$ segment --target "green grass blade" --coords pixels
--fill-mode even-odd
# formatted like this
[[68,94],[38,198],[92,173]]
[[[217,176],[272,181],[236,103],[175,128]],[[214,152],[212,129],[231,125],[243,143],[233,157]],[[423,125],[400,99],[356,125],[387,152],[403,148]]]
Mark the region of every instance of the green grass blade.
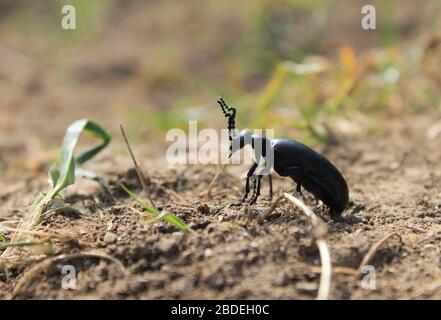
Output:
[[92,121],[88,120],[84,129],[84,130],[91,135],[102,140],[102,143],[90,149],[85,151],[76,157],[75,161],[77,166],[79,166],[84,163],[91,159],[102,150],[110,143],[111,139],[111,135],[96,123]]
[[170,212],[161,212],[158,210],[149,206],[149,205],[141,200],[138,196],[123,185],[120,185],[129,196],[146,210],[152,214],[157,217],[161,217],[161,218],[174,226],[182,231],[187,232],[192,232],[193,230],[183,221]]
[[[41,217],[53,199],[64,189],[75,182],[75,168],[92,158],[109,144],[112,136],[94,122],[87,119],[83,119],[74,122],[68,127],[62,144],[60,161],[59,165],[53,164],[49,171],[49,177],[51,186],[51,190],[47,193],[37,198],[31,206],[25,219],[21,223],[21,227],[26,229],[35,226],[41,222]],[[98,145],[89,149],[82,153],[76,158],[74,153],[80,137],[83,132],[87,133],[102,140]]]
[[59,180],[60,174],[58,167],[56,164],[52,164],[49,170],[49,180],[52,188],[55,188],[55,186],[58,180]]
[[20,241],[9,243],[0,243],[0,250],[3,249],[10,247],[19,247],[30,246],[39,245],[48,242],[47,240],[45,241],[40,241],[36,242],[28,241]]
[[[57,174],[55,168],[51,169],[50,174],[51,180],[58,178],[51,194],[51,198],[55,196],[62,190],[75,182],[75,167],[79,166],[92,158],[108,145],[111,139],[111,135],[94,122],[87,119],[83,119],[75,122],[68,127],[62,146],[60,162]],[[83,131],[102,140],[100,144],[90,149],[85,151],[75,158],[74,155],[75,148]]]
[[300,77],[317,74],[326,71],[326,65],[319,63],[295,63],[291,61],[285,61],[278,64],[275,69],[272,76],[263,90],[259,95],[256,102],[257,115],[255,121],[257,127],[262,128],[267,118],[267,113],[271,105],[278,99],[287,80],[288,76]]
[[[44,198],[35,202],[30,211],[31,226],[39,222],[39,216],[44,208],[53,199],[64,189],[75,182],[75,169],[82,164],[91,159],[109,144],[112,136],[96,123],[87,119],[81,119],[71,124],[67,130],[62,144],[60,161],[59,165],[52,165],[49,171],[49,175],[52,189]],[[83,132],[87,133],[102,140],[98,145],[87,150],[82,153],[77,157],[74,156],[75,149],[78,143],[80,137]]]

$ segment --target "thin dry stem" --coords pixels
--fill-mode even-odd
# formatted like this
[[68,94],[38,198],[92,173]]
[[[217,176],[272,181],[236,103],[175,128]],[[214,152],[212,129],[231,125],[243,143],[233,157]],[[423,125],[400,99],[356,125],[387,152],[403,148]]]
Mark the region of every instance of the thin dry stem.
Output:
[[328,299],[330,289],[332,273],[332,267],[330,255],[328,246],[325,240],[325,234],[322,230],[321,225],[322,223],[312,210],[307,206],[299,199],[287,193],[283,193],[285,198],[296,206],[302,209],[303,213],[309,217],[312,225],[316,244],[319,250],[320,254],[322,269],[319,288],[317,296],[317,300],[324,300]]
[[23,230],[18,228],[10,227],[3,225],[1,227],[0,225],[0,230],[3,230],[11,232],[20,232],[24,234],[27,234],[37,236],[51,238],[49,237],[54,235],[47,232],[41,231],[27,230]]
[[20,279],[14,289],[13,295],[14,297],[21,293],[29,286],[31,282],[37,275],[42,273],[49,269],[51,265],[57,262],[75,259],[82,258],[97,258],[109,260],[117,265],[125,275],[127,275],[127,271],[123,264],[117,259],[105,253],[97,251],[90,252],[86,252],[70,254],[64,254],[54,257],[48,258],[36,264],[27,271]]
[[121,132],[126,145],[129,153],[131,157],[134,164],[135,168],[136,171],[141,184],[144,191],[147,195],[151,207],[156,208],[156,206],[147,187],[146,180],[146,179],[143,173],[140,169],[137,162],[129,142],[124,129],[123,125],[120,125]]
[[[354,276],[358,276],[359,274],[358,269],[353,268],[349,267],[339,266],[334,266],[332,269],[332,273],[335,274],[341,274]],[[322,268],[320,267],[313,267],[312,266],[311,271],[318,274],[321,274],[322,270]]]
[[[39,217],[43,219],[54,213],[67,208],[70,208],[70,205],[65,205],[46,211],[42,210],[41,214],[32,217],[26,216],[18,223],[18,225],[10,239],[9,242],[16,242],[22,235],[26,234],[30,234],[34,233],[34,235],[38,235],[38,231],[34,231],[30,230],[34,227],[35,220]],[[12,246],[5,249],[0,256],[0,262],[3,260],[7,260],[10,255],[18,248],[14,246]]]
[[4,225],[0,225],[0,230],[3,230],[11,232],[19,232],[23,234],[26,234],[45,238],[49,240],[52,238],[56,238],[63,241],[67,241],[76,238],[74,234],[70,232],[67,232],[63,230],[58,230],[55,232],[51,231],[37,230],[25,230],[13,227],[9,227]]
[[441,279],[432,283],[426,287],[417,291],[417,292],[407,299],[417,299],[430,293],[434,293],[435,292],[441,288]]
[[260,220],[262,222],[278,207],[281,201],[286,201],[287,199],[282,195],[273,202],[270,207],[263,215]]
[[225,170],[226,168],[226,164],[224,164],[220,166],[220,169],[218,166],[218,169],[215,175],[211,181],[207,189],[202,192],[201,192],[200,196],[203,197],[204,200],[208,200],[210,198],[211,194],[211,192],[213,188],[220,176]]
[[306,206],[302,201],[287,193],[285,193],[275,201],[264,215],[263,218],[264,220],[271,212],[275,210],[282,200],[287,200],[291,203],[300,208],[305,215],[310,219],[316,244],[319,250],[321,262],[321,272],[319,288],[317,295],[317,300],[324,300],[328,299],[330,290],[332,274],[332,266],[329,249],[325,239],[326,232],[324,232],[325,228],[323,228],[322,222],[309,207]]
[[387,235],[381,239],[373,245],[372,246],[364,257],[358,269],[359,273],[361,273],[364,266],[368,265],[379,249],[381,249],[383,245],[387,242],[388,239],[394,236],[398,237],[398,240],[399,238],[401,244],[403,243],[401,237],[398,233],[394,232]]
[[319,289],[317,295],[317,300],[327,300],[329,296],[331,282],[332,274],[332,266],[330,254],[328,246],[324,239],[316,239],[316,244],[319,249],[322,267],[322,272],[321,272]]
[[170,195],[171,196],[178,200],[180,202],[177,204],[184,204],[188,205],[188,201],[187,201],[175,191],[171,189],[171,190],[168,191]]

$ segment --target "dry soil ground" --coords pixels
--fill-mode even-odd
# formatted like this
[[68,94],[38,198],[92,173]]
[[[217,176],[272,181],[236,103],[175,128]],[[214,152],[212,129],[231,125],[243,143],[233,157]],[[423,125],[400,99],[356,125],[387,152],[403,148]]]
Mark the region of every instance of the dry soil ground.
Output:
[[[241,181],[229,172],[238,172],[239,168],[231,168],[221,176],[213,191],[213,196],[207,202],[197,195],[206,189],[216,171],[214,167],[192,166],[166,169],[153,163],[147,173],[151,180],[149,187],[158,205],[177,214],[196,231],[192,234],[185,234],[162,222],[146,226],[141,223],[137,206],[123,193],[119,186],[122,182],[140,192],[134,169],[114,170],[115,166],[130,168],[130,163],[103,158],[97,166],[110,180],[114,203],[98,191],[88,191],[80,184],[81,192],[73,191],[67,202],[86,206],[91,212],[85,215],[57,214],[44,223],[44,228],[65,235],[40,249],[46,252],[50,250],[52,255],[89,251],[99,249],[122,262],[128,274],[123,273],[117,264],[102,259],[82,257],[67,262],[80,270],[76,290],[61,290],[61,269],[66,262],[55,263],[30,278],[24,290],[18,297],[43,298],[279,298],[286,299],[315,297],[319,279],[320,261],[318,252],[313,242],[308,221],[297,210],[285,205],[275,211],[262,223],[258,218],[270,205],[264,198],[248,211],[228,206],[240,196]],[[397,119],[391,121],[386,130],[362,141],[348,141],[326,153],[345,175],[349,184],[351,201],[343,221],[332,222],[320,206],[314,209],[327,223],[329,228],[327,237],[335,270],[332,279],[331,298],[343,299],[356,298],[441,298],[439,289],[429,286],[441,280],[440,244],[441,170],[439,140],[427,140],[425,134],[427,119]],[[360,277],[343,273],[339,267],[357,268],[370,247],[384,236],[396,232],[401,236],[402,242],[393,237],[377,252],[371,263],[376,269],[376,290],[362,289]],[[4,208],[18,208],[17,199],[27,199],[45,184],[32,181],[17,187],[17,194],[2,194],[2,220],[20,216],[19,212]],[[9,271],[8,282],[3,276],[0,285],[0,293],[3,298],[9,298],[17,281],[35,262],[23,255]],[[292,190],[293,186],[288,180],[276,179],[276,190]],[[142,157],[143,167],[148,168],[151,161]],[[38,250],[34,248],[31,258],[38,259]],[[315,201],[308,201],[312,207]]]
[[[81,180],[70,188],[66,202],[89,209],[83,215],[61,211],[46,221],[38,230],[52,233],[52,243],[18,250],[7,274],[0,272],[0,298],[12,298],[15,284],[26,274],[28,278],[18,298],[217,298],[310,299],[316,296],[320,274],[320,258],[312,238],[309,222],[298,210],[285,205],[276,210],[262,222],[258,219],[269,207],[266,192],[254,207],[247,210],[228,206],[241,197],[242,183],[237,177],[244,167],[229,167],[214,187],[211,198],[205,201],[201,195],[217,172],[214,166],[188,166],[172,167],[165,165],[163,153],[157,150],[159,142],[138,140],[134,146],[142,166],[150,180],[149,187],[158,205],[177,214],[195,230],[193,234],[184,234],[164,222],[144,226],[139,216],[140,210],[119,187],[121,182],[142,194],[130,160],[123,147],[114,147],[97,158],[89,168],[104,175],[109,182],[113,200],[101,193],[96,185]],[[0,222],[20,219],[37,194],[46,190],[46,167],[57,155],[50,150],[56,149],[68,124],[81,117],[93,118],[113,132],[118,133],[118,124],[127,120],[118,105],[154,107],[165,113],[171,101],[197,94],[183,85],[183,77],[196,74],[201,79],[225,78],[228,71],[216,64],[228,46],[240,45],[243,28],[235,13],[213,7],[201,14],[198,1],[189,9],[179,3],[149,7],[137,0],[114,11],[98,40],[68,50],[48,48],[43,38],[17,32],[7,24],[1,28],[0,91]],[[439,114],[395,117],[385,120],[385,126],[369,136],[346,140],[322,152],[344,173],[350,187],[350,204],[343,221],[335,222],[309,197],[308,202],[328,225],[327,241],[330,247],[334,270],[330,297],[336,299],[441,298],[441,178],[441,161],[440,136],[432,140],[426,138],[426,129],[439,119]],[[344,4],[342,9],[335,8],[332,18],[347,25],[332,24],[325,37],[331,46],[362,39],[353,30],[349,16],[359,20],[359,8],[353,12]],[[342,271],[358,267],[371,246],[390,233],[399,233],[402,243],[395,237],[388,240],[370,261],[376,271],[376,289],[362,289],[360,277]],[[28,271],[48,256],[86,252],[99,250],[120,261],[125,271],[113,260],[83,256],[50,264],[32,274]],[[418,0],[400,10],[404,15],[399,32],[404,35],[416,31],[415,24],[425,20],[412,9],[419,5]],[[79,273],[76,290],[61,289],[62,267],[67,264],[74,265]],[[285,190],[293,192],[294,185],[288,180],[275,178],[275,187],[279,194]],[[338,13],[348,11],[348,19],[340,19]],[[372,43],[366,39],[360,46],[363,50]],[[205,91],[197,97],[208,102],[207,95]],[[198,47],[189,42],[197,34]],[[311,39],[305,38],[306,47]],[[7,1],[12,8],[15,2]]]

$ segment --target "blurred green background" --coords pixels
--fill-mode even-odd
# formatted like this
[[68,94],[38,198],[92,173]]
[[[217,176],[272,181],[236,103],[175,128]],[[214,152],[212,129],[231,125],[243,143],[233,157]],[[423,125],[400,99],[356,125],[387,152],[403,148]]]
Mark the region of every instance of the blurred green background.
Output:
[[[93,119],[117,134],[119,123],[125,123],[134,142],[166,147],[164,132],[171,128],[186,128],[188,120],[200,120],[200,126],[221,128],[227,125],[214,103],[219,94],[238,107],[238,127],[274,128],[279,136],[288,135],[310,144],[332,144],[347,139],[358,138],[382,127],[390,117],[425,114],[440,117],[441,66],[440,1],[394,0],[368,2],[376,8],[378,29],[366,31],[361,28],[361,8],[367,2],[355,0],[299,0],[225,1],[53,0],[41,1],[1,0],[0,8],[0,171],[36,170],[47,161],[48,151],[58,147],[66,127],[74,120],[85,117]],[[77,15],[77,30],[62,30],[60,23],[62,18],[61,7],[65,4],[75,5]]]

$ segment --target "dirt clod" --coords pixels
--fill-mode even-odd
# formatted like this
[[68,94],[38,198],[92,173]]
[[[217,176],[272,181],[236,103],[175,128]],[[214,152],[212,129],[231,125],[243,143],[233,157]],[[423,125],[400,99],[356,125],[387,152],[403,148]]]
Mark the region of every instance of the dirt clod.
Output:
[[104,236],[103,241],[107,244],[112,244],[116,242],[117,240],[117,235],[111,232],[106,232],[106,234]]

